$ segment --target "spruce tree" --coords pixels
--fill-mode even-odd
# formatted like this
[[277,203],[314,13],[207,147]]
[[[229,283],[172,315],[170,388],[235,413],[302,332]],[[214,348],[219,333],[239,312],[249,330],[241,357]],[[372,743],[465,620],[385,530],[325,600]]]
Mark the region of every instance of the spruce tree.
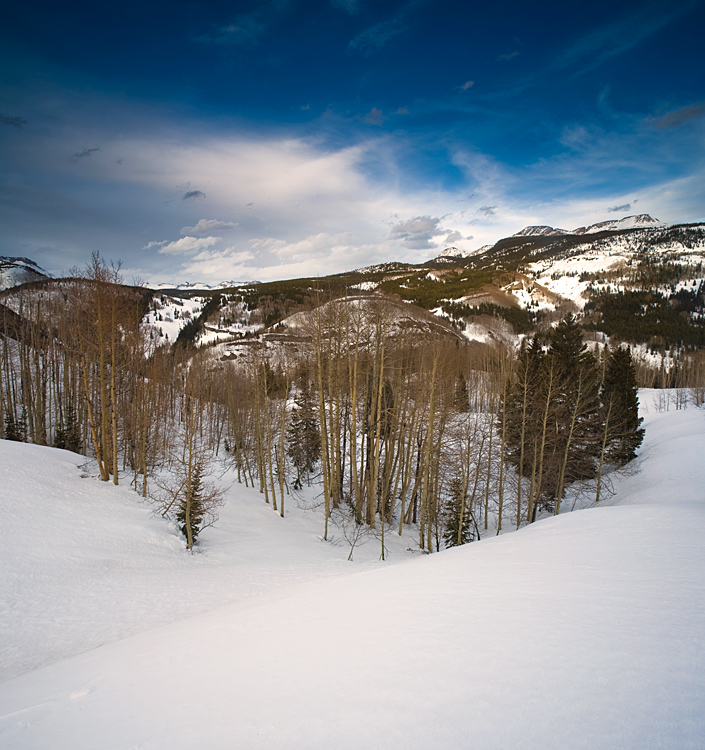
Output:
[[55,430],[54,441],[54,447],[67,450],[78,453],[81,452],[82,446],[81,434],[80,429],[73,404],[69,403],[65,410],[63,424],[58,424]]
[[450,493],[443,510],[444,526],[443,540],[446,548],[465,544],[472,541],[474,537],[471,527],[472,523],[472,516],[463,492],[463,483],[459,477],[455,477],[451,480]]
[[5,427],[4,436],[6,440],[18,441],[19,442],[24,442],[25,440],[23,425],[20,421],[15,420],[13,415],[8,409],[5,414]]
[[643,420],[638,415],[638,400],[635,370],[630,349],[618,347],[608,352],[601,396],[603,413],[610,409],[610,422],[605,457],[607,462],[623,466],[635,457],[637,448],[641,445],[644,435],[644,429],[640,427]]
[[287,430],[287,453],[297,473],[294,483],[294,489],[301,489],[304,479],[310,483],[310,476],[321,456],[321,437],[313,399],[310,394],[308,387],[304,385],[297,394]]
[[200,460],[196,460],[191,471],[191,481],[186,486],[178,501],[176,520],[180,525],[180,529],[185,538],[195,543],[199,533],[202,529],[207,508],[204,502],[204,492],[203,481],[204,465]]
[[555,434],[556,452],[555,481],[548,483],[554,498],[559,504],[564,486],[577,479],[589,478],[595,476],[595,459],[599,451],[600,427],[599,400],[599,376],[597,362],[582,339],[582,332],[574,317],[568,314],[553,331],[548,356],[554,358],[558,374],[558,386],[556,396],[556,411]]

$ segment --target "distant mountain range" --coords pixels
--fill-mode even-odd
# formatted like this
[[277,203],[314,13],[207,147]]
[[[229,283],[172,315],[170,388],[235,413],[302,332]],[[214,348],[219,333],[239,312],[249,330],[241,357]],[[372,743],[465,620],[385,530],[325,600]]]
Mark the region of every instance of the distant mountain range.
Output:
[[625,229],[647,228],[665,225],[647,214],[639,214],[616,220],[609,220],[570,230],[566,230],[544,225],[528,226],[511,236],[551,236],[572,234],[576,235],[589,234],[605,231],[617,231]]
[[190,292],[197,291],[218,291],[216,290],[242,286],[247,286],[262,283],[256,280],[246,281],[241,281],[231,280],[212,285],[199,282],[192,283],[190,282],[185,282],[178,284],[172,284],[163,282],[155,284],[147,283],[147,287],[156,291],[186,291]]

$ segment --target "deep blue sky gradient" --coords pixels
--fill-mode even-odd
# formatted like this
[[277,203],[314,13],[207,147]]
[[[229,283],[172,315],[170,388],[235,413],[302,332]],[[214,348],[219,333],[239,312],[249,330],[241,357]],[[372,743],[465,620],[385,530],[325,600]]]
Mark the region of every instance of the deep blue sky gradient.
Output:
[[55,273],[86,262],[92,250],[125,262],[128,272],[150,280],[269,278],[331,272],[388,259],[420,261],[451,243],[469,250],[537,222],[570,227],[632,213],[649,212],[668,222],[705,220],[705,2],[488,3],[276,0],[268,3],[160,2],[85,5],[30,2],[3,9],[0,27],[0,223],[0,255],[27,255]]

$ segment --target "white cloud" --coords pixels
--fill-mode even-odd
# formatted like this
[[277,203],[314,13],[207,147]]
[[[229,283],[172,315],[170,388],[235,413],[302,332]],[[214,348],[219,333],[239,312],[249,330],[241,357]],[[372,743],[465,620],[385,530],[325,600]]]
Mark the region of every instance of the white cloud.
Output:
[[180,229],[180,234],[185,235],[208,235],[212,232],[220,232],[238,227],[240,225],[236,222],[226,222],[213,219],[200,219],[194,227],[185,226]]
[[160,254],[179,255],[189,255],[210,247],[221,241],[221,237],[204,237],[200,238],[187,236],[180,239],[161,246],[158,251]]
[[150,241],[140,249],[147,250],[152,249],[156,247],[161,247],[167,244],[169,240],[165,240],[161,241]]

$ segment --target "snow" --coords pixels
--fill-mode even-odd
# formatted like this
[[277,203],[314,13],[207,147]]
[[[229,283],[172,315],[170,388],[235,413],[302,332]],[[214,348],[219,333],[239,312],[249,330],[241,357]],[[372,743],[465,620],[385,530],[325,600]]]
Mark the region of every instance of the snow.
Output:
[[[164,343],[174,343],[181,329],[191,320],[199,315],[205,301],[203,297],[185,298],[168,297],[164,296],[157,299],[159,303],[158,309],[151,308],[142,320],[143,324],[152,328],[158,336],[160,332],[164,338]],[[183,316],[188,311],[188,317]]]
[[616,494],[592,508],[546,519],[521,530],[421,558],[405,552],[409,539],[392,548],[393,565],[377,562],[370,542],[363,563],[345,563],[348,550],[318,541],[320,514],[291,508],[289,518],[279,519],[254,491],[232,487],[218,527],[205,531],[202,552],[189,556],[173,531],[129,490],[81,477],[77,456],[61,451],[0,441],[4,538],[0,553],[4,682],[0,683],[0,746],[14,749],[221,748],[398,748],[461,747],[542,749],[702,748],[705,735],[705,544],[705,411],[692,407],[679,411],[657,391],[641,392],[647,436],[633,470],[614,480]]

